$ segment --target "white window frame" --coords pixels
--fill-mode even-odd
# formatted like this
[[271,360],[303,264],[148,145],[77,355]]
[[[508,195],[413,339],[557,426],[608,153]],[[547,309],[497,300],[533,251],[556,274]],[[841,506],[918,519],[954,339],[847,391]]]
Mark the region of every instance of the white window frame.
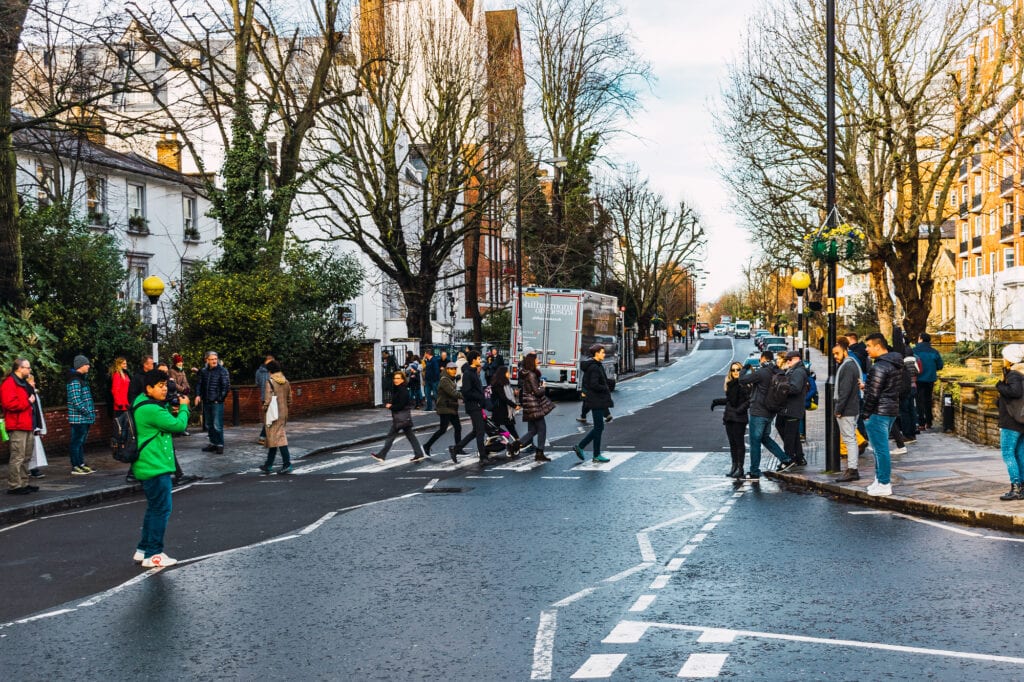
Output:
[[149,274],[149,268],[151,255],[130,252],[126,255],[128,276],[127,281],[127,299],[137,310],[142,311],[147,300],[142,288],[142,283]]
[[93,225],[105,226],[107,223],[107,208],[108,186],[107,178],[103,176],[95,175],[86,177],[86,199],[87,217]]
[[127,199],[128,215],[129,218],[137,216],[144,218],[146,217],[146,188],[145,184],[141,184],[129,182],[128,185]]
[[57,194],[56,175],[56,170],[54,166],[37,162],[36,167],[37,193],[37,204],[40,208],[48,206],[52,203]]
[[198,204],[197,197],[190,195],[182,195],[183,226],[183,233],[186,239],[191,239],[189,232],[199,235],[198,218]]
[[1016,266],[1015,254],[1015,250],[1011,247],[1003,249],[1003,263],[1004,269],[1010,269]]

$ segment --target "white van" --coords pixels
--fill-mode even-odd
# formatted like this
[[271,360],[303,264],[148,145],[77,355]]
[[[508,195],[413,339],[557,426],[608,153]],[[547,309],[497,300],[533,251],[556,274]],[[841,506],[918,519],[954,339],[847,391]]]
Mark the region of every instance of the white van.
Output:
[[737,320],[735,324],[734,333],[734,338],[751,338],[751,324],[749,321],[741,320]]

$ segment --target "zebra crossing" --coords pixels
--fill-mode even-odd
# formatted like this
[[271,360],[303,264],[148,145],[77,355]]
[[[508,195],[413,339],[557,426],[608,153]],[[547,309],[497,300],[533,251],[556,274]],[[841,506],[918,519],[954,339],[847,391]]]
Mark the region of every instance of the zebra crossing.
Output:
[[[547,473],[570,473],[575,474],[611,472],[628,464],[631,473],[656,473],[660,475],[676,473],[693,473],[711,454],[724,461],[719,452],[663,451],[629,451],[617,450],[607,453],[610,462],[600,463],[588,459],[580,462],[571,450],[549,451],[545,452],[552,462],[538,462],[528,454],[509,460],[502,457],[495,458],[495,463],[486,466],[486,472],[502,472],[525,473],[543,469]],[[477,471],[481,468],[476,455],[460,455],[458,463],[453,463],[444,455],[437,453],[421,463],[411,463],[412,452],[395,448],[385,462],[378,462],[364,452],[342,453],[321,461],[295,464],[294,474],[299,476],[316,474],[325,476],[374,475],[389,473],[424,472],[432,475],[468,471]],[[256,473],[257,468],[241,473]]]

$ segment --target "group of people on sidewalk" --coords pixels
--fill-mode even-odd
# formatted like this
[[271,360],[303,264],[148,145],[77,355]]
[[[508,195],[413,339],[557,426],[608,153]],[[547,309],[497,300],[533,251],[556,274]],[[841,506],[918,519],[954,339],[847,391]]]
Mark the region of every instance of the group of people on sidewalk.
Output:
[[[921,334],[912,351],[900,335],[896,335],[898,347],[894,348],[881,333],[872,333],[861,343],[857,334],[851,332],[839,338],[831,351],[838,367],[833,387],[834,415],[847,455],[847,467],[836,479],[838,483],[859,480],[859,456],[870,446],[875,457],[875,479],[867,488],[868,495],[891,496],[891,455],[906,453],[906,444],[915,442],[918,432],[932,427],[932,394],[938,371],[943,368],[942,357],[931,347],[929,334]],[[737,479],[758,480],[761,475],[761,452],[764,447],[780,461],[776,470],[781,472],[806,465],[801,439],[802,424],[811,405],[811,381],[808,364],[804,362],[799,351],[790,351],[776,361],[774,354],[767,351],[761,354],[759,366],[745,369],[741,363],[732,363],[725,381],[725,398],[714,399],[711,409],[725,405],[724,421],[732,457],[732,467],[728,475]],[[744,436],[749,424],[750,466],[747,472],[743,470],[745,455]],[[771,437],[772,424],[782,438],[782,447]],[[895,441],[897,448],[890,448],[890,439]]]

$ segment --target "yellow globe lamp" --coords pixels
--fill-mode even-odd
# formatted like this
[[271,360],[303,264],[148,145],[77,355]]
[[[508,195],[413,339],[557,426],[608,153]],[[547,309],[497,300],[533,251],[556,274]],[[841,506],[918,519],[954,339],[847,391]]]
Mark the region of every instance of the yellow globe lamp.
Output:
[[803,271],[796,271],[791,278],[791,284],[796,291],[798,296],[802,296],[806,290],[810,285],[811,281],[809,274]]
[[157,276],[153,275],[146,278],[142,284],[143,293],[149,298],[151,304],[156,305],[165,288],[163,280]]

